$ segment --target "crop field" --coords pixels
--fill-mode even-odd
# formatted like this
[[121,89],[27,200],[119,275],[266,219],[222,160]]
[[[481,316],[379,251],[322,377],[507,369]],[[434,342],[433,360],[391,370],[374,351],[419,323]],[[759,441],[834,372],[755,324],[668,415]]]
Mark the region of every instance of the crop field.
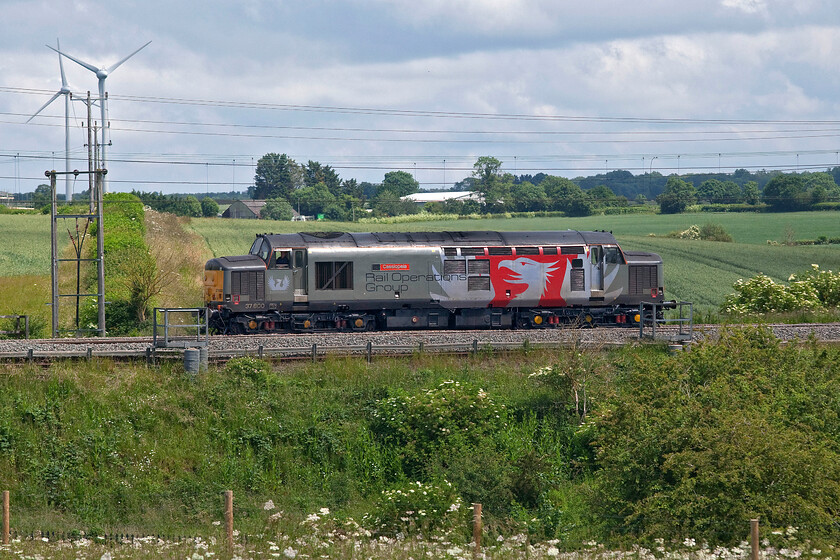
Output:
[[[602,229],[612,231],[625,249],[658,252],[665,261],[666,297],[695,302],[695,311],[705,313],[716,311],[736,280],[764,273],[777,282],[785,282],[792,273],[804,271],[815,263],[825,270],[840,270],[840,250],[835,246],[799,246],[769,245],[768,240],[777,243],[798,239],[814,239],[822,235],[830,237],[840,236],[840,217],[834,212],[805,212],[782,214],[757,214],[733,213],[707,214],[598,216],[579,218],[532,218],[461,220],[391,224],[288,222],[245,220],[192,219],[190,227],[203,238],[214,256],[243,254],[248,251],[256,233],[336,230],[343,231],[547,230],[566,229],[589,230]],[[664,238],[669,232],[685,230],[692,225],[702,225],[707,223],[719,224],[736,239],[734,243],[683,240]]]
[[[49,274],[50,266],[50,220],[48,216],[40,215],[0,215],[0,268],[2,276],[36,275]],[[61,238],[62,246],[67,238],[66,232]]]

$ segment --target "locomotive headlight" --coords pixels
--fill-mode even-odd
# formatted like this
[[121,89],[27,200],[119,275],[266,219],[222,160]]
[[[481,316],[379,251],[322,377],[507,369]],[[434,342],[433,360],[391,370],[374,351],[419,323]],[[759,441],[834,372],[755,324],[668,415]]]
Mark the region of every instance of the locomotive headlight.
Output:
[[537,325],[539,325],[543,323],[543,319],[542,316],[538,315],[533,318],[533,322]]
[[639,313],[636,313],[633,317],[633,319],[635,323],[639,323],[641,321],[641,317]]

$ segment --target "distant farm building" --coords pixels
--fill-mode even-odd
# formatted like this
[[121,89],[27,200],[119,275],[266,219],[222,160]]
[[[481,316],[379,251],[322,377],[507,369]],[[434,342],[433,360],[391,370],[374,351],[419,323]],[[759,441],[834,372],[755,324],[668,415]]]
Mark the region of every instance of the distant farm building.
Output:
[[410,200],[416,203],[417,205],[422,206],[430,202],[446,202],[452,200],[458,200],[462,201],[471,200],[475,200],[480,202],[480,194],[470,191],[440,191],[436,192],[415,193],[401,197],[402,200]]
[[226,218],[245,219],[260,219],[262,210],[266,203],[266,200],[236,200],[223,212],[222,217]]
[[[263,219],[261,214],[262,210],[266,204],[266,200],[235,200],[230,205],[222,214],[222,218],[245,219]],[[304,221],[314,219],[314,216],[301,216],[298,212],[292,209],[293,221]]]

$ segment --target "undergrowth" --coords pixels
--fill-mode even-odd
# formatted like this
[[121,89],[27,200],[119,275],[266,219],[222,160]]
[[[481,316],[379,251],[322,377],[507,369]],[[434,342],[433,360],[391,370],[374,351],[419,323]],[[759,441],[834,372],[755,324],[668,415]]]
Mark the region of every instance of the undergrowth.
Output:
[[840,386],[839,350],[815,344],[782,346],[762,329],[724,331],[720,342],[701,344],[690,352],[670,355],[660,347],[627,348],[606,353],[571,349],[456,358],[424,356],[367,363],[360,359],[332,359],[316,364],[270,364],[249,357],[191,376],[175,363],[154,369],[102,360],[56,363],[46,371],[7,364],[0,375],[0,485],[12,492],[14,528],[20,535],[40,531],[103,533],[212,535],[223,517],[222,491],[234,490],[237,528],[247,535],[265,534],[268,502],[273,509],[272,531],[293,536],[314,512],[328,510],[339,525],[351,519],[374,538],[418,533],[427,537],[443,532],[463,542],[469,538],[469,503],[483,503],[487,534],[507,538],[518,535],[573,550],[591,541],[619,544],[690,539],[733,546],[742,539],[748,518],[759,517],[768,529],[797,527],[801,538],[817,543],[838,539],[831,511],[840,498]]

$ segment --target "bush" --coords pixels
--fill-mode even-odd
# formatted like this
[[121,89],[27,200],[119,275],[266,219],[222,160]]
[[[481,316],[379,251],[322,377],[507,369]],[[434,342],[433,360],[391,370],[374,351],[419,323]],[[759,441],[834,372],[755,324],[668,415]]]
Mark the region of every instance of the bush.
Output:
[[740,279],[733,284],[736,293],[727,296],[721,308],[722,313],[740,314],[778,312],[790,311],[800,309],[818,307],[817,293],[801,289],[793,292],[782,284],[778,284],[766,275],[760,274],[748,280]]
[[840,274],[821,270],[815,263],[809,271],[791,275],[789,286],[778,284],[768,277],[760,274],[746,281],[739,279],[733,286],[737,293],[728,295],[721,307],[721,312],[737,314],[781,312],[836,307],[840,306]]
[[733,242],[734,240],[730,234],[719,224],[707,223],[700,227],[700,239],[709,241],[726,242]]
[[623,366],[622,378],[604,404],[596,424],[596,452],[600,469],[595,473],[594,516],[604,521],[605,530],[645,538],[680,539],[690,537],[714,543],[735,543],[743,537],[746,520],[759,516],[767,527],[806,526],[811,535],[821,535],[835,541],[840,535],[834,511],[840,497],[840,441],[839,359],[816,346],[804,349],[793,345],[783,348],[768,329],[722,330],[719,343],[698,344],[690,352],[671,357],[633,357]]
[[201,213],[203,217],[216,217],[219,212],[219,206],[217,202],[213,199],[208,196],[201,199]]
[[406,472],[412,479],[422,476],[424,467],[430,458],[436,455],[444,444],[456,440],[459,445],[474,445],[489,435],[498,432],[505,423],[505,407],[494,402],[484,390],[467,387],[456,381],[446,381],[434,389],[430,389],[416,395],[401,394],[377,401],[372,411],[372,426],[375,433],[387,441],[403,448]]
[[672,231],[665,236],[670,238],[727,242],[735,241],[720,224],[707,223],[702,226],[693,225],[683,231]]

